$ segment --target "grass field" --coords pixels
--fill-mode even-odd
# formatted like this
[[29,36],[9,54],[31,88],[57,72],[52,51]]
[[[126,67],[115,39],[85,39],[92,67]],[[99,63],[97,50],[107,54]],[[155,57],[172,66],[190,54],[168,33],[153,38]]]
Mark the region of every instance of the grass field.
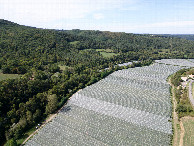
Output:
[[85,49],[81,51],[87,51],[94,50],[100,53],[103,57],[108,58],[118,55],[120,54],[114,53],[113,54],[113,50],[109,49]]
[[183,140],[183,145],[186,146],[194,146],[194,119],[188,118],[190,119],[184,119],[183,122],[184,127],[185,131],[185,134]]
[[66,70],[67,67],[68,69],[68,66],[63,65],[59,65],[61,71],[62,69],[62,71]]
[[181,130],[180,125],[181,124],[177,123],[177,139],[176,143],[177,141],[176,145],[179,146],[180,138]]
[[0,81],[7,79],[14,79],[20,77],[20,75],[16,74],[6,74],[0,73]]
[[113,50],[111,49],[96,49],[97,52],[101,52],[99,53],[104,57],[109,57],[107,58],[112,57],[117,55],[119,54],[113,53]]
[[96,51],[100,52],[104,52],[111,53],[114,51],[111,49],[96,49]]
[[73,41],[75,42],[70,42],[71,45],[75,45],[80,42],[78,41]]
[[73,68],[65,65],[58,65],[60,68],[60,70],[64,71],[64,70]]
[[117,55],[119,54],[113,53],[101,52],[99,53],[104,57],[112,57]]

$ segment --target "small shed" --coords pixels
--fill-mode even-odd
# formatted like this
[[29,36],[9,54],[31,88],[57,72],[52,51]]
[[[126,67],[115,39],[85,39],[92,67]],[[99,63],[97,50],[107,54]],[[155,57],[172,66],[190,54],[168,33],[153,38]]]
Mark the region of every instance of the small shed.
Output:
[[187,81],[189,79],[186,77],[182,77],[180,78],[184,81]]

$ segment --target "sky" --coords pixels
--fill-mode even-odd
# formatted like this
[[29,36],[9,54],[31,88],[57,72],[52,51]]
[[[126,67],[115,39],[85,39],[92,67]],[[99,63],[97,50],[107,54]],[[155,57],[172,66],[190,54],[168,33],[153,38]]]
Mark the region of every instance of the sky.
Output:
[[138,33],[161,34],[194,34],[194,0],[0,0],[0,19],[4,19],[23,25],[36,27],[40,28],[59,29],[69,30],[72,29],[93,30],[97,30],[117,32]]

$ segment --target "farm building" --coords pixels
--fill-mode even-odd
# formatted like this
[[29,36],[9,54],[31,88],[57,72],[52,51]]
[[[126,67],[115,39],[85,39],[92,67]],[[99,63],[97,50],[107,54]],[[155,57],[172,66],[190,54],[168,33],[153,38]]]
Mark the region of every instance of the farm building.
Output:
[[192,75],[187,76],[190,78],[194,79],[194,75],[190,74]]
[[184,81],[187,81],[188,79],[188,77],[182,77],[180,78]]

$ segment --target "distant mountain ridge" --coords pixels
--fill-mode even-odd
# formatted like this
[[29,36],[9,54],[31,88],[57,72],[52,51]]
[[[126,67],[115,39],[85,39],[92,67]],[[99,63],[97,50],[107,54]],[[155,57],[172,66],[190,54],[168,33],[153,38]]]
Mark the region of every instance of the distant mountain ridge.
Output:
[[162,36],[175,37],[184,39],[191,40],[193,41],[194,39],[194,34],[164,34],[162,35],[161,33]]

